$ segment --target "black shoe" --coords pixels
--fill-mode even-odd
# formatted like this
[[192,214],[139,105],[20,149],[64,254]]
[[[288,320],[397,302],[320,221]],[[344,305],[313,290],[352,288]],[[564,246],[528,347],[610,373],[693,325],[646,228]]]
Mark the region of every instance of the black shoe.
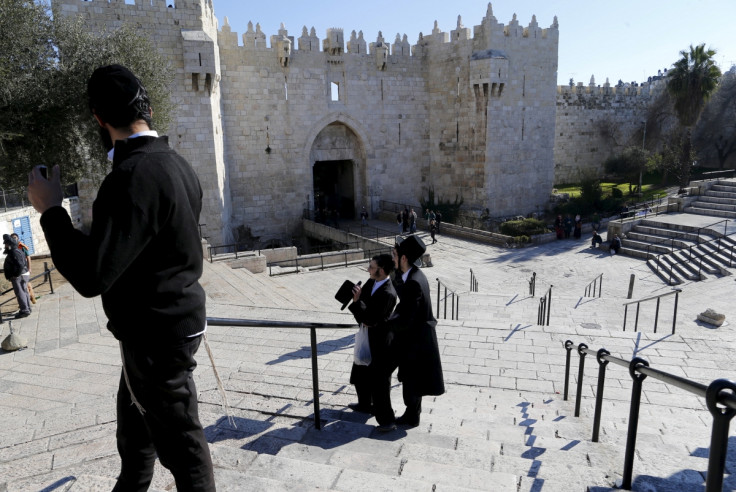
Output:
[[347,407],[356,412],[371,414],[373,413],[372,411],[372,407],[359,404],[360,403],[350,403]]
[[405,414],[396,419],[395,423],[398,425],[412,427],[417,427],[421,421],[419,416],[414,417],[410,417]]
[[15,319],[19,319],[24,318],[30,316],[30,311],[28,312],[20,312],[15,315]]
[[377,431],[383,433],[392,431],[397,429],[397,427],[396,422],[390,422],[392,423],[382,425],[378,425],[376,428]]

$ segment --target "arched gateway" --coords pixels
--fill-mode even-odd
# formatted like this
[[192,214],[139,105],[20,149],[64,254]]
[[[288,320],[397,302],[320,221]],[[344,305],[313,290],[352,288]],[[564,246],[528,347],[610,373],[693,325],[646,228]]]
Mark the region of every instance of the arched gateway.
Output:
[[312,167],[313,191],[313,201],[312,206],[315,210],[338,211],[342,219],[354,219],[361,206],[366,205],[366,157],[363,143],[354,130],[342,122],[332,122],[324,127],[314,138],[309,155],[310,163]]

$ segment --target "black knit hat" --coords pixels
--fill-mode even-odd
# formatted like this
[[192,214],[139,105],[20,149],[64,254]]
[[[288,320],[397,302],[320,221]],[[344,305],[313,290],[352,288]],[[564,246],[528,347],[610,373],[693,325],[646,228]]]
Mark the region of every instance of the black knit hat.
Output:
[[110,65],[97,68],[89,79],[87,88],[90,110],[104,121],[116,128],[127,126],[139,119],[145,120],[150,126],[150,101],[146,90],[141,81],[128,69],[120,65]]

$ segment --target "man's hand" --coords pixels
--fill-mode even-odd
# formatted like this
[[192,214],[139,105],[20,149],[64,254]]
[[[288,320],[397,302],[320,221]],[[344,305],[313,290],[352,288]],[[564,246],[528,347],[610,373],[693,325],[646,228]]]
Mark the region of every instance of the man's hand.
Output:
[[353,295],[353,302],[357,302],[360,296],[361,292],[361,286],[362,285],[358,284],[353,287],[352,291]]
[[39,170],[39,166],[35,166],[29,174],[28,197],[35,210],[42,214],[50,208],[61,205],[63,200],[63,194],[60,182],[60,167],[57,165],[50,170],[51,172],[49,179],[44,178]]

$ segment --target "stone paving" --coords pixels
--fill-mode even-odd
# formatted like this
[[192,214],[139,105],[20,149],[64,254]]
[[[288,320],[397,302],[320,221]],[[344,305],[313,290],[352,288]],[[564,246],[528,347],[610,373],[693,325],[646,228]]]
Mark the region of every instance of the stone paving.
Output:
[[[436,277],[460,295],[460,320],[439,320],[438,331],[448,392],[441,397],[425,399],[421,426],[383,435],[374,432],[375,419],[346,410],[355,393],[348,383],[354,330],[326,329],[317,331],[322,431],[314,428],[308,330],[209,326],[208,336],[220,376],[224,380],[236,428],[225,417],[207,353],[200,350],[196,375],[203,422],[212,447],[219,490],[490,490],[529,491],[608,490],[621,478],[632,381],[625,368],[613,365],[608,369],[600,443],[591,442],[597,362],[588,356],[582,386],[581,417],[574,417],[578,356],[573,350],[570,401],[562,401],[566,340],[606,349],[620,358],[643,357],[655,368],[704,383],[720,377],[734,379],[734,332],[730,323],[736,286],[732,276],[682,284],[675,333],[671,334],[673,297],[662,300],[655,334],[653,302],[642,304],[636,333],[631,310],[623,332],[623,313],[632,273],[635,277],[632,301],[671,290],[640,260],[589,249],[587,241],[565,240],[523,249],[501,249],[439,235],[439,243],[429,246],[434,266],[426,269],[436,303]],[[11,325],[30,342],[26,350],[0,354],[0,408],[6,425],[0,435],[0,483],[9,491],[110,490],[119,467],[115,446],[115,397],[120,371],[118,343],[107,333],[100,299],[84,299],[66,284],[40,300],[31,316]],[[649,378],[645,381],[634,469],[634,490],[702,490],[707,463],[711,418],[702,399]],[[208,296],[209,317],[352,323],[332,296],[343,279],[364,280],[367,275],[361,266],[274,277],[207,263],[203,280]],[[539,297],[553,284],[550,326],[536,326]],[[726,323],[716,330],[696,321],[697,314],[709,307],[726,314]],[[736,490],[736,451],[728,459],[723,490]],[[174,490],[171,474],[157,467],[153,490]],[[602,297],[582,297],[587,284],[603,273]],[[471,267],[479,281],[479,292],[468,292]],[[395,410],[403,411],[399,387],[391,392]],[[529,296],[528,279],[537,273],[536,297]],[[696,221],[695,215],[667,215],[667,220]],[[1,336],[6,337],[10,323],[4,323]]]

